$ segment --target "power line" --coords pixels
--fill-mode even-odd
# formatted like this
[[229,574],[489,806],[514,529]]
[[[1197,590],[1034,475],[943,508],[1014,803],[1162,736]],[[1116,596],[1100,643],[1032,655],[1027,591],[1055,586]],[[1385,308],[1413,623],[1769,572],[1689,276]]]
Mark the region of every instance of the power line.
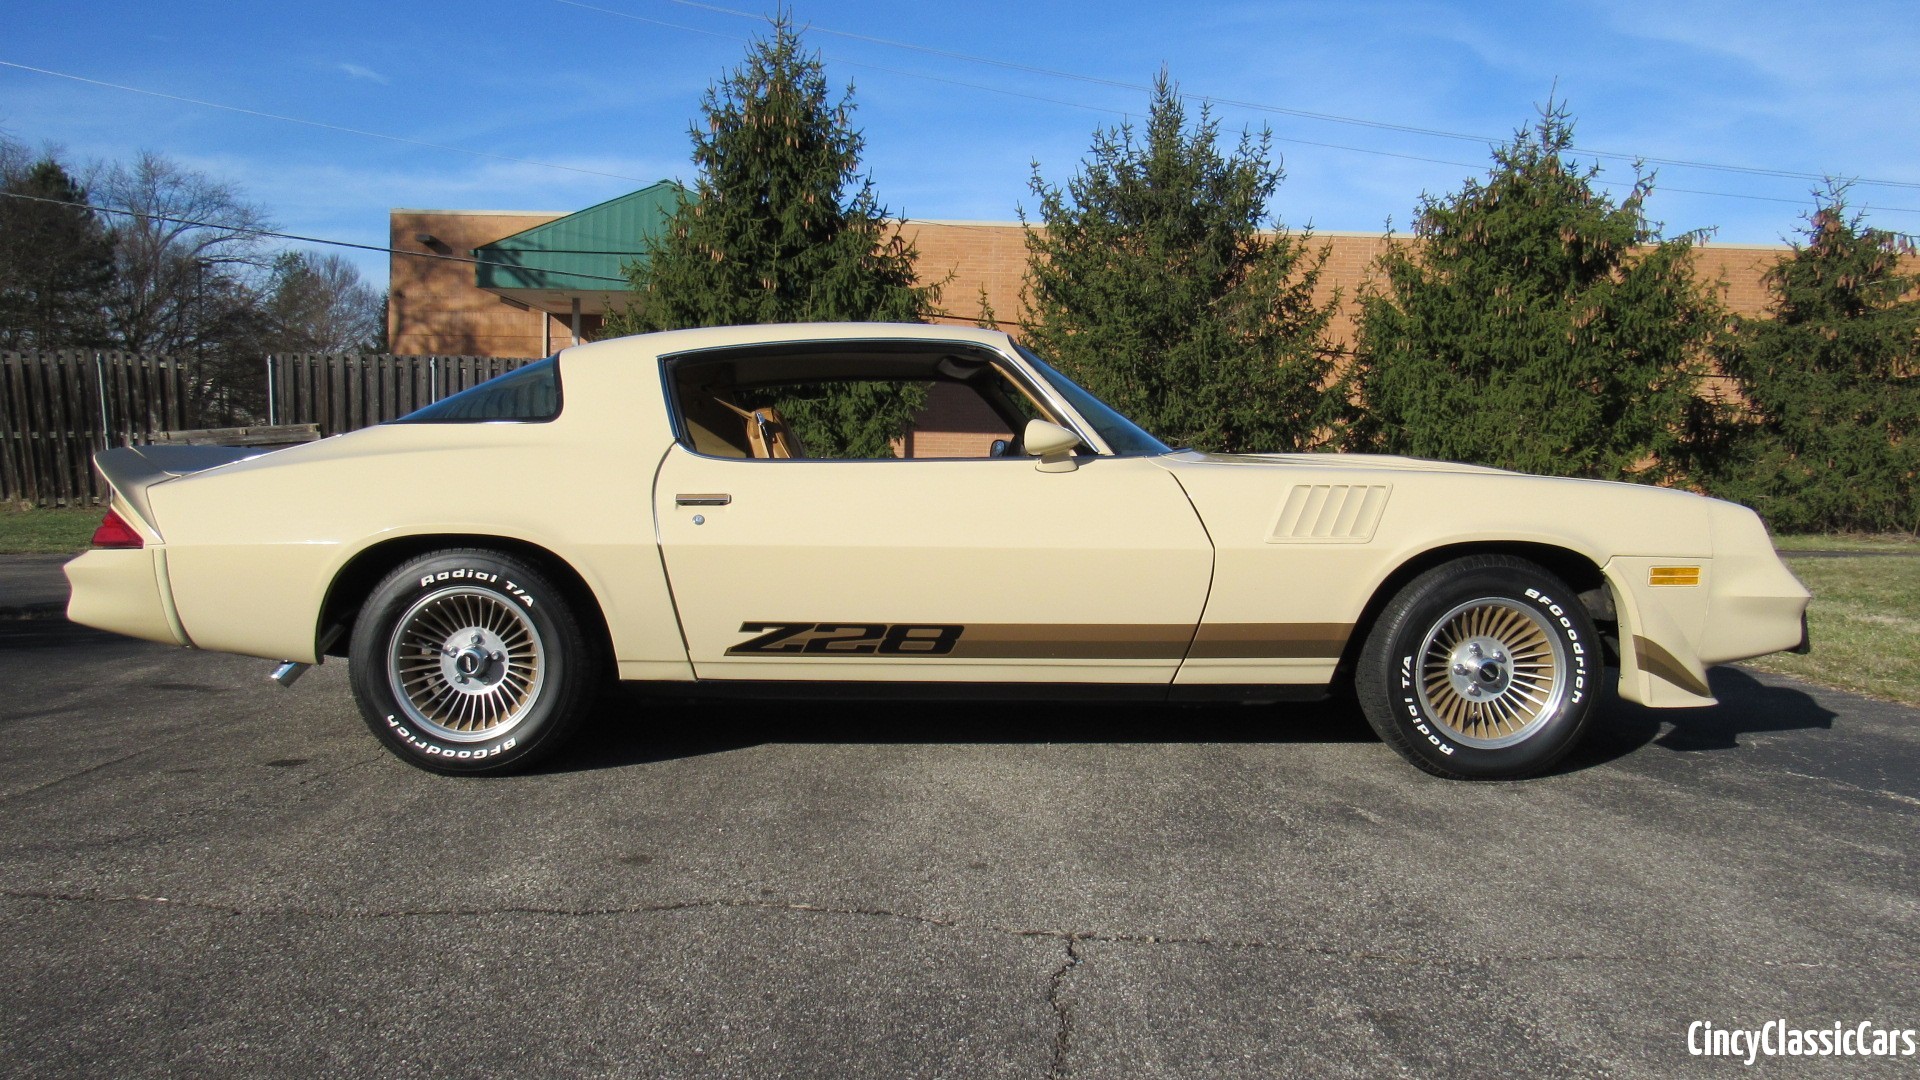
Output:
[[[823,27],[810,23],[805,28],[813,32],[900,49],[1050,77],[1142,92],[1152,92],[1148,85],[1037,66]],[[1190,93],[1179,94],[1185,100],[1216,103],[1263,112],[1333,123],[1493,145],[1502,144],[1506,139],[1405,124]],[[1735,173],[1820,181],[1830,178],[1826,174],[1649,156],[1572,147],[1571,152],[1593,157]],[[695,0],[664,0],[680,6],[764,22],[767,16]],[[1914,189],[1920,189],[1920,182],[1854,178],[1856,184]]]
[[[0,66],[72,81],[84,84],[231,112],[256,118],[274,120],[360,136],[476,156],[645,184],[657,182],[629,175],[587,169],[533,159],[520,158],[349,127],[162,92],[8,61],[0,59]],[[654,20],[638,20],[742,42],[748,39]],[[925,219],[903,218],[898,220],[930,223]],[[904,75],[914,74],[909,72],[895,72]]]
[[[431,252],[423,252],[259,229],[237,229],[230,225],[189,219],[168,215],[50,198],[0,190],[0,196],[35,202],[76,208],[103,213],[171,223],[191,227],[213,229],[308,243],[378,252],[409,257],[441,260],[479,266],[489,266],[518,270],[539,269],[523,265]],[[629,284],[628,279],[566,271],[544,271],[569,277],[618,283],[624,287]]]
[[651,182],[642,178],[448,145],[225,104],[105,81],[0,59],[0,66],[106,88],[256,117],[303,125],[321,129],[509,162],[642,183]]
[[[653,182],[640,177],[482,151],[254,109],[122,84],[0,59],[0,66],[98,87],[347,134],[514,163],[641,183]],[[823,55],[836,63],[1047,103],[1122,116],[1132,115],[1128,111],[1067,101]],[[1413,154],[1273,135],[1278,142],[1470,169],[1484,169],[1484,165]],[[640,16],[570,0],[554,0],[559,3],[633,21],[735,41],[748,41],[752,39]],[[1662,186],[1659,190],[1707,196],[1799,204],[1804,200]],[[1905,213],[1920,213],[1920,209],[1862,204],[1859,209]],[[978,227],[902,216],[900,221],[927,224],[944,224],[965,228]]]
[[[807,29],[854,39],[1103,85],[1150,92],[1149,86],[1042,68],[822,28],[809,24]],[[1094,106],[857,61],[821,52],[822,58],[839,64],[1125,117],[1133,115],[1125,110]],[[1312,118],[1457,138],[1490,144],[1498,142],[1489,138],[1335,116],[1183,93],[1183,100],[1221,103]],[[1475,170],[1485,168],[1484,163],[1469,163],[1415,154],[1269,134],[1273,141]],[[584,3],[579,0],[554,0],[561,4],[641,23],[745,43],[752,39]],[[1802,205],[1803,199],[1660,186],[1661,191]],[[1689,167],[1721,168],[1710,164],[1572,149],[1569,153]],[[687,0],[666,1],[761,21],[765,17]],[[1862,204],[1861,209],[1920,214],[1917,209]],[[1826,177],[1775,170],[1748,170],[1764,174],[1817,179]],[[1901,182],[1863,181],[1856,182],[1894,184]],[[1724,166],[1737,171],[1748,167]]]
[[[860,61],[821,52],[822,58],[842,65],[1045,103],[1123,117],[1134,115],[1127,110],[1076,102]],[[640,23],[739,42],[751,42],[749,38],[652,18],[572,0],[553,0],[560,4]],[[1472,169],[1478,165],[1398,152],[1273,135],[1274,141]],[[1136,89],[1149,89],[1113,81],[1112,85]],[[1112,82],[1088,77],[1089,82]]]
[[[1712,191],[1658,185],[1655,192],[1666,192],[1779,203],[1804,206],[1812,205],[1810,199]],[[1920,213],[1920,208],[1909,208],[1862,203],[1856,209],[1902,213]],[[1627,186],[1624,182],[1597,180],[1595,185],[1609,188]]]

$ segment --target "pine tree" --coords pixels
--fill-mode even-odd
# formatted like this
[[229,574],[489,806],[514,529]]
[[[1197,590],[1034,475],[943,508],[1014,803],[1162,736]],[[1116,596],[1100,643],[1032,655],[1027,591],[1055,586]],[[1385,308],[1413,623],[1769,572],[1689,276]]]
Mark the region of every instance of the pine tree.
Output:
[[[753,41],[744,62],[704,95],[705,126],[690,130],[699,178],[646,258],[627,267],[633,303],[608,321],[609,333],[628,333],[701,326],[823,321],[922,321],[937,312],[938,286],[918,284],[915,247],[907,242],[859,169],[864,137],[852,125],[852,89],[833,102],[818,54],[806,53],[788,12],[773,19],[773,35]],[[890,457],[887,447],[925,402],[925,386],[856,382],[782,400],[779,406],[815,456]]]
[[1334,356],[1325,336],[1333,303],[1316,304],[1312,295],[1328,251],[1309,251],[1310,235],[1264,230],[1267,203],[1284,176],[1270,161],[1270,134],[1243,134],[1231,155],[1218,150],[1218,125],[1205,107],[1191,127],[1176,88],[1163,72],[1156,81],[1143,139],[1130,125],[1095,131],[1090,156],[1064,189],[1045,183],[1035,162],[1030,187],[1039,202],[1040,228],[1026,228],[1029,267],[1022,324],[1024,338],[1058,368],[1168,443],[1221,452],[1281,451],[1309,447],[1324,436],[1330,400],[1325,391]]
[[1842,187],[1829,189],[1809,218],[1805,240],[1771,269],[1765,278],[1772,293],[1771,318],[1737,320],[1735,332],[1716,354],[1722,370],[1732,377],[1747,406],[1728,432],[1709,484],[1713,492],[1754,505],[1777,530],[1920,530],[1920,293],[1920,274],[1913,273],[1914,242],[1896,233],[1863,227],[1860,216],[1848,214]]
[[5,178],[0,189],[12,197],[0,197],[0,349],[57,349],[99,347],[109,343],[105,306],[115,271],[112,239],[95,212],[87,208],[88,194],[56,160],[46,157]]
[[1653,184],[1643,175],[1619,203],[1594,188],[1597,167],[1579,169],[1566,159],[1574,128],[1565,110],[1549,102],[1537,124],[1494,152],[1489,175],[1444,198],[1423,197],[1416,214],[1413,243],[1395,242],[1377,264],[1378,283],[1362,291],[1356,362],[1349,374],[1349,393],[1361,406],[1349,431],[1354,448],[1481,463],[1539,473],[1610,478],[1659,478],[1673,474],[1708,338],[1721,319],[1714,298],[1696,281],[1689,263],[1693,235],[1663,240],[1642,211]]

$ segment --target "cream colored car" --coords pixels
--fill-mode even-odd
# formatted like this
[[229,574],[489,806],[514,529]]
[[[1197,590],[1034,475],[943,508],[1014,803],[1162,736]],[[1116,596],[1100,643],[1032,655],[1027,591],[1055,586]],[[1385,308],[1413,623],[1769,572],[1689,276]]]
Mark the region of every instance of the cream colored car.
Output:
[[[609,677],[727,693],[836,694],[859,682],[904,695],[1276,701],[1348,688],[1383,739],[1417,766],[1448,778],[1514,777],[1546,769],[1576,742],[1607,676],[1625,699],[1657,708],[1712,705],[1708,665],[1803,646],[1807,592],[1779,561],[1758,518],[1744,507],[1667,489],[1522,475],[1448,462],[1330,454],[1223,456],[1168,449],[1001,333],[943,326],[851,324],[698,329],[582,344],[393,422],[274,453],[188,448],[119,448],[97,457],[115,495],[95,548],[68,564],[73,621],[155,641],[282,660],[282,681],[328,656],[350,658],[352,685],[369,726],[402,759],[436,771],[477,774],[526,765],[563,742]],[[875,437],[872,409],[920,409],[914,430]],[[952,438],[927,432],[940,412],[970,418]]]

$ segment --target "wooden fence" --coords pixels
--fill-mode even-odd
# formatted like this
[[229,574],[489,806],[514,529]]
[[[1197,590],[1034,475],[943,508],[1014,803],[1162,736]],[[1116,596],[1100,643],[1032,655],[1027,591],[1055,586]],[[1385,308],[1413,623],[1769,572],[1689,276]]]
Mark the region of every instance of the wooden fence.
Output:
[[269,415],[262,419],[271,424],[315,423],[325,437],[398,418],[432,402],[529,363],[531,359],[458,356],[330,355],[292,355],[267,358]]
[[[91,463],[94,452],[117,446],[143,444],[161,433],[212,426],[202,408],[215,368],[195,360],[105,352],[101,353],[0,353],[0,499],[22,506],[82,506],[102,503],[107,491]],[[265,358],[267,415],[240,419],[263,424],[318,424],[323,435],[333,435],[391,419],[531,361],[518,359],[459,356],[297,355]]]

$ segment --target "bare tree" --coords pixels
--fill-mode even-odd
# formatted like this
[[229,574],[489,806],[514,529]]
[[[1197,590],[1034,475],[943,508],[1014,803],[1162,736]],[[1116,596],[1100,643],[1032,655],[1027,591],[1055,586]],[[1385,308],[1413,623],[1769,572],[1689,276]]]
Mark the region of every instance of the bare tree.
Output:
[[[0,177],[13,178],[26,172],[36,159],[24,143],[0,131]],[[43,156],[54,156],[51,152]]]
[[378,345],[384,330],[384,300],[380,293],[365,283],[352,263],[338,255],[307,252],[285,252],[276,259],[264,304],[270,352],[339,352],[366,351]]
[[216,350],[229,343],[237,329],[233,303],[249,301],[250,283],[271,260],[262,233],[272,225],[264,210],[243,198],[232,185],[183,167],[158,154],[144,152],[131,164],[117,163],[105,169],[95,187],[103,205],[129,211],[134,216],[118,216],[114,229],[118,275],[108,310],[118,342],[129,350],[187,355]]

